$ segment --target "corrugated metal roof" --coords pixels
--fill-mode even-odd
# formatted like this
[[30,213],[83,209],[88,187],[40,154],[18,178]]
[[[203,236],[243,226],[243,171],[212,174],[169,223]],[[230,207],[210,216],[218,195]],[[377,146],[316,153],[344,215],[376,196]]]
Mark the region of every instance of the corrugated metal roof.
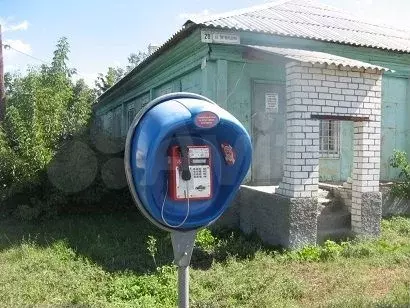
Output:
[[284,0],[279,2],[273,2],[258,6],[217,15],[207,20],[190,20],[186,22],[183,28],[176,33],[151,55],[129,73],[100,96],[99,100],[108,95],[118,88],[144,67],[166,50],[170,48],[189,35],[196,29],[201,26],[267,33],[292,37],[304,38],[360,46],[384,49],[410,53],[410,32],[383,25],[361,20],[357,17],[342,10],[308,0]]
[[410,32],[397,29],[377,23],[366,21],[348,12],[312,1],[308,0],[287,0],[253,7],[224,14],[212,16],[206,20],[191,21],[197,24],[209,27],[225,28],[232,30],[240,30],[267,33],[286,36],[304,38],[359,46],[363,46],[398,51],[406,52],[410,53]]
[[271,47],[259,46],[252,46],[248,45],[248,47],[254,49],[283,56],[289,59],[295,60],[297,61],[310,63],[314,64],[318,63],[323,64],[333,64],[339,66],[339,65],[346,66],[353,68],[375,69],[388,71],[390,69],[383,67],[379,66],[356,60],[339,56],[334,55],[327,53],[296,49],[284,48]]

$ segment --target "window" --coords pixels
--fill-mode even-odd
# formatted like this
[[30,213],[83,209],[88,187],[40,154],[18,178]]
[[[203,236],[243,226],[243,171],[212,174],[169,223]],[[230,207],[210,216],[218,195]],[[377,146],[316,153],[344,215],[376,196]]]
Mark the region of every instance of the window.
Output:
[[321,157],[326,158],[338,158],[340,150],[340,137],[339,139],[340,122],[332,120],[321,120],[320,123],[319,137],[320,153]]
[[119,108],[116,108],[113,114],[113,125],[112,136],[116,138],[122,137],[121,136],[121,119],[122,121],[121,112],[121,107],[117,107]]
[[134,119],[135,115],[135,108],[130,106],[128,109],[127,114],[127,129],[129,128]]

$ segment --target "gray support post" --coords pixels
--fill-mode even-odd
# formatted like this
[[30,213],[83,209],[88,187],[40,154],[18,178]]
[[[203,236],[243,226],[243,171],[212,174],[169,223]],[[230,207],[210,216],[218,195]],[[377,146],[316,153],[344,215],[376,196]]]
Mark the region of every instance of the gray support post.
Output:
[[171,232],[171,236],[174,254],[174,262],[178,267],[178,298],[179,308],[189,308],[189,266],[195,241],[197,230],[192,230],[187,232],[173,231]]
[[178,269],[178,307],[181,308],[188,308],[189,306],[189,266],[179,266]]

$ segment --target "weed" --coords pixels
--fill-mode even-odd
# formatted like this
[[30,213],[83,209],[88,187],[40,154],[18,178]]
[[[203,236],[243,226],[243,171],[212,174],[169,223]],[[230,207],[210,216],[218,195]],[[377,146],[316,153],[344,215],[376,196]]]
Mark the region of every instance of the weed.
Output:
[[196,240],[195,242],[197,246],[206,251],[211,251],[214,249],[217,242],[217,239],[214,237],[209,229],[202,229],[197,233]]
[[157,264],[156,259],[155,257],[158,251],[157,246],[157,241],[155,237],[151,235],[149,235],[147,241],[147,249],[149,253],[153,260],[155,266],[157,269]]
[[390,166],[391,166],[400,170],[399,176],[400,182],[396,182],[392,187],[392,192],[395,196],[405,198],[410,198],[410,164],[407,158],[407,154],[404,152],[395,150],[393,155],[390,161]]

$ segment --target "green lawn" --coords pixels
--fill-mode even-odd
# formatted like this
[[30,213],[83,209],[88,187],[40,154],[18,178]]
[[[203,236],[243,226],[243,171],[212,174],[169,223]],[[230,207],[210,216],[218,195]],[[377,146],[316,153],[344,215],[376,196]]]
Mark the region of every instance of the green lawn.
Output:
[[[0,306],[9,307],[35,306],[48,307],[174,307],[176,302],[176,271],[172,264],[172,251],[169,235],[154,228],[135,211],[119,214],[68,216],[51,221],[34,224],[23,223],[9,218],[0,219]],[[394,218],[383,222],[383,236],[377,240],[364,240],[339,244],[329,243],[321,247],[309,247],[296,252],[282,252],[262,246],[258,241],[230,232],[211,233],[207,231],[202,232],[192,260],[191,281],[191,307],[410,307],[410,218]],[[147,249],[149,237],[154,258]]]

